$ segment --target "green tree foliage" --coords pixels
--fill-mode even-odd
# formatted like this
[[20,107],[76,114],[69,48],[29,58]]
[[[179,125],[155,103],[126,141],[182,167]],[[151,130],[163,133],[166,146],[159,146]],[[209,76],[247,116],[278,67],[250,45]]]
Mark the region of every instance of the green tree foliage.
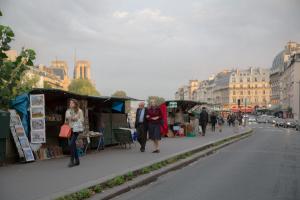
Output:
[[121,90],[118,90],[111,95],[114,97],[127,97],[127,95],[125,91]]
[[85,95],[96,96],[100,96],[100,94],[96,89],[94,85],[88,80],[84,79],[73,79],[69,86],[69,91],[78,94]]
[[[28,66],[32,66],[35,58],[35,52],[31,49],[26,49],[22,48],[20,55],[18,55],[14,61],[8,59],[7,55],[4,53],[10,49],[10,43],[14,38],[15,35],[10,27],[4,25],[0,25],[0,108],[8,108],[10,100],[14,99],[18,95],[31,89],[34,84],[36,83],[37,79],[35,78],[30,79],[29,77],[25,76],[26,71],[28,70]],[[1,10],[0,12],[0,16],[2,16]]]
[[[127,97],[127,93],[125,91],[121,90],[118,90],[112,94],[112,97],[116,97],[123,98]],[[131,103],[130,101],[126,101],[125,104],[125,112],[128,113],[130,111],[131,107]]]
[[157,102],[157,105],[160,105],[165,102],[165,99],[163,97],[155,96],[149,96],[147,100],[148,105],[150,105],[150,100],[153,99]]

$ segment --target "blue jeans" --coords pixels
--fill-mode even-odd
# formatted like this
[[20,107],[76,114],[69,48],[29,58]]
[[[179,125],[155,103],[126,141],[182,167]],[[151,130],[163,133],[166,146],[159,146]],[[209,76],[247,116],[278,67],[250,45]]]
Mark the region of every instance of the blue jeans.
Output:
[[79,162],[79,158],[76,145],[76,141],[78,137],[79,133],[77,132],[72,132],[72,134],[70,142],[70,146],[71,158],[71,162],[74,162],[74,158],[76,162]]

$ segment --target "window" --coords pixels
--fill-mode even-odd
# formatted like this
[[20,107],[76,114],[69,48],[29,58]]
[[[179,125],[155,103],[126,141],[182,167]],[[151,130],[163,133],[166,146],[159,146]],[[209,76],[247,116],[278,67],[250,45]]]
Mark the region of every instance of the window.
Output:
[[236,93],[237,92],[233,91],[233,95],[236,95]]
[[255,95],[259,94],[257,93],[259,92],[255,91]]
[[248,84],[248,88],[251,88],[250,84]]
[[264,96],[266,94],[264,89],[263,92]]
[[236,98],[233,98],[233,103],[236,103]]
[[265,81],[265,78],[263,76],[262,81]]
[[248,91],[248,95],[251,95],[251,93],[252,92]]
[[255,82],[257,82],[257,77],[255,77]]
[[240,80],[241,84],[243,81],[242,77]]
[[240,91],[240,95],[243,95],[243,91]]
[[257,84],[255,84],[255,88],[258,88]]
[[250,82],[250,78],[247,78],[247,82]]

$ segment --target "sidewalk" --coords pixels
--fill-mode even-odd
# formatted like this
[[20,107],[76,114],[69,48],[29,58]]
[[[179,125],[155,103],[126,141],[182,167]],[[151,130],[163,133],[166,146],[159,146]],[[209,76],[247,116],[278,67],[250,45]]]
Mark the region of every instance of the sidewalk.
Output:
[[[220,140],[230,136],[235,135],[232,128],[225,128],[222,133],[216,132],[214,133],[208,132],[205,137],[199,136],[192,138],[185,137],[179,138],[165,138],[162,140],[161,153],[157,154],[151,153],[152,147],[151,141],[147,142],[146,153],[139,152],[139,144],[133,145],[131,149],[122,149],[119,147],[112,147],[98,153],[91,153],[86,156],[81,158],[81,164],[79,167],[69,168],[67,166],[69,158],[55,159],[44,161],[38,161],[33,163],[12,165],[4,167],[0,167],[0,198],[12,200],[27,200],[50,199],[58,195],[62,195],[68,192],[73,192],[132,170],[154,163],[172,156],[184,151],[198,147],[203,146],[208,143]],[[240,132],[246,132],[249,128],[240,128]]]

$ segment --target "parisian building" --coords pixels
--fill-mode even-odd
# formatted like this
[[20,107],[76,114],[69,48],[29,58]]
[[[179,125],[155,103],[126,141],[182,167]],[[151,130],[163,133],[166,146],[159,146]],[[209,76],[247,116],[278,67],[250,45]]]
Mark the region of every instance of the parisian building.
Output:
[[285,66],[280,78],[281,87],[282,89],[280,94],[280,98],[281,110],[284,118],[292,118],[300,120],[299,112],[300,100],[300,96],[299,98],[300,92],[300,51],[296,53],[295,53],[289,57],[289,59]]
[[276,55],[273,61],[272,66],[270,71],[270,75],[271,95],[271,99],[272,109],[275,110],[281,110],[281,101],[282,97],[281,96],[283,92],[284,92],[282,87],[281,86],[281,82],[280,80],[282,75],[284,71],[284,67],[287,63],[291,55],[295,54],[296,52],[300,50],[300,44],[291,41],[286,44],[285,48],[281,52]]
[[86,79],[91,80],[91,76],[90,72],[91,68],[90,62],[86,60],[78,60],[77,62],[76,60],[74,71],[74,77],[72,78],[77,79]]

